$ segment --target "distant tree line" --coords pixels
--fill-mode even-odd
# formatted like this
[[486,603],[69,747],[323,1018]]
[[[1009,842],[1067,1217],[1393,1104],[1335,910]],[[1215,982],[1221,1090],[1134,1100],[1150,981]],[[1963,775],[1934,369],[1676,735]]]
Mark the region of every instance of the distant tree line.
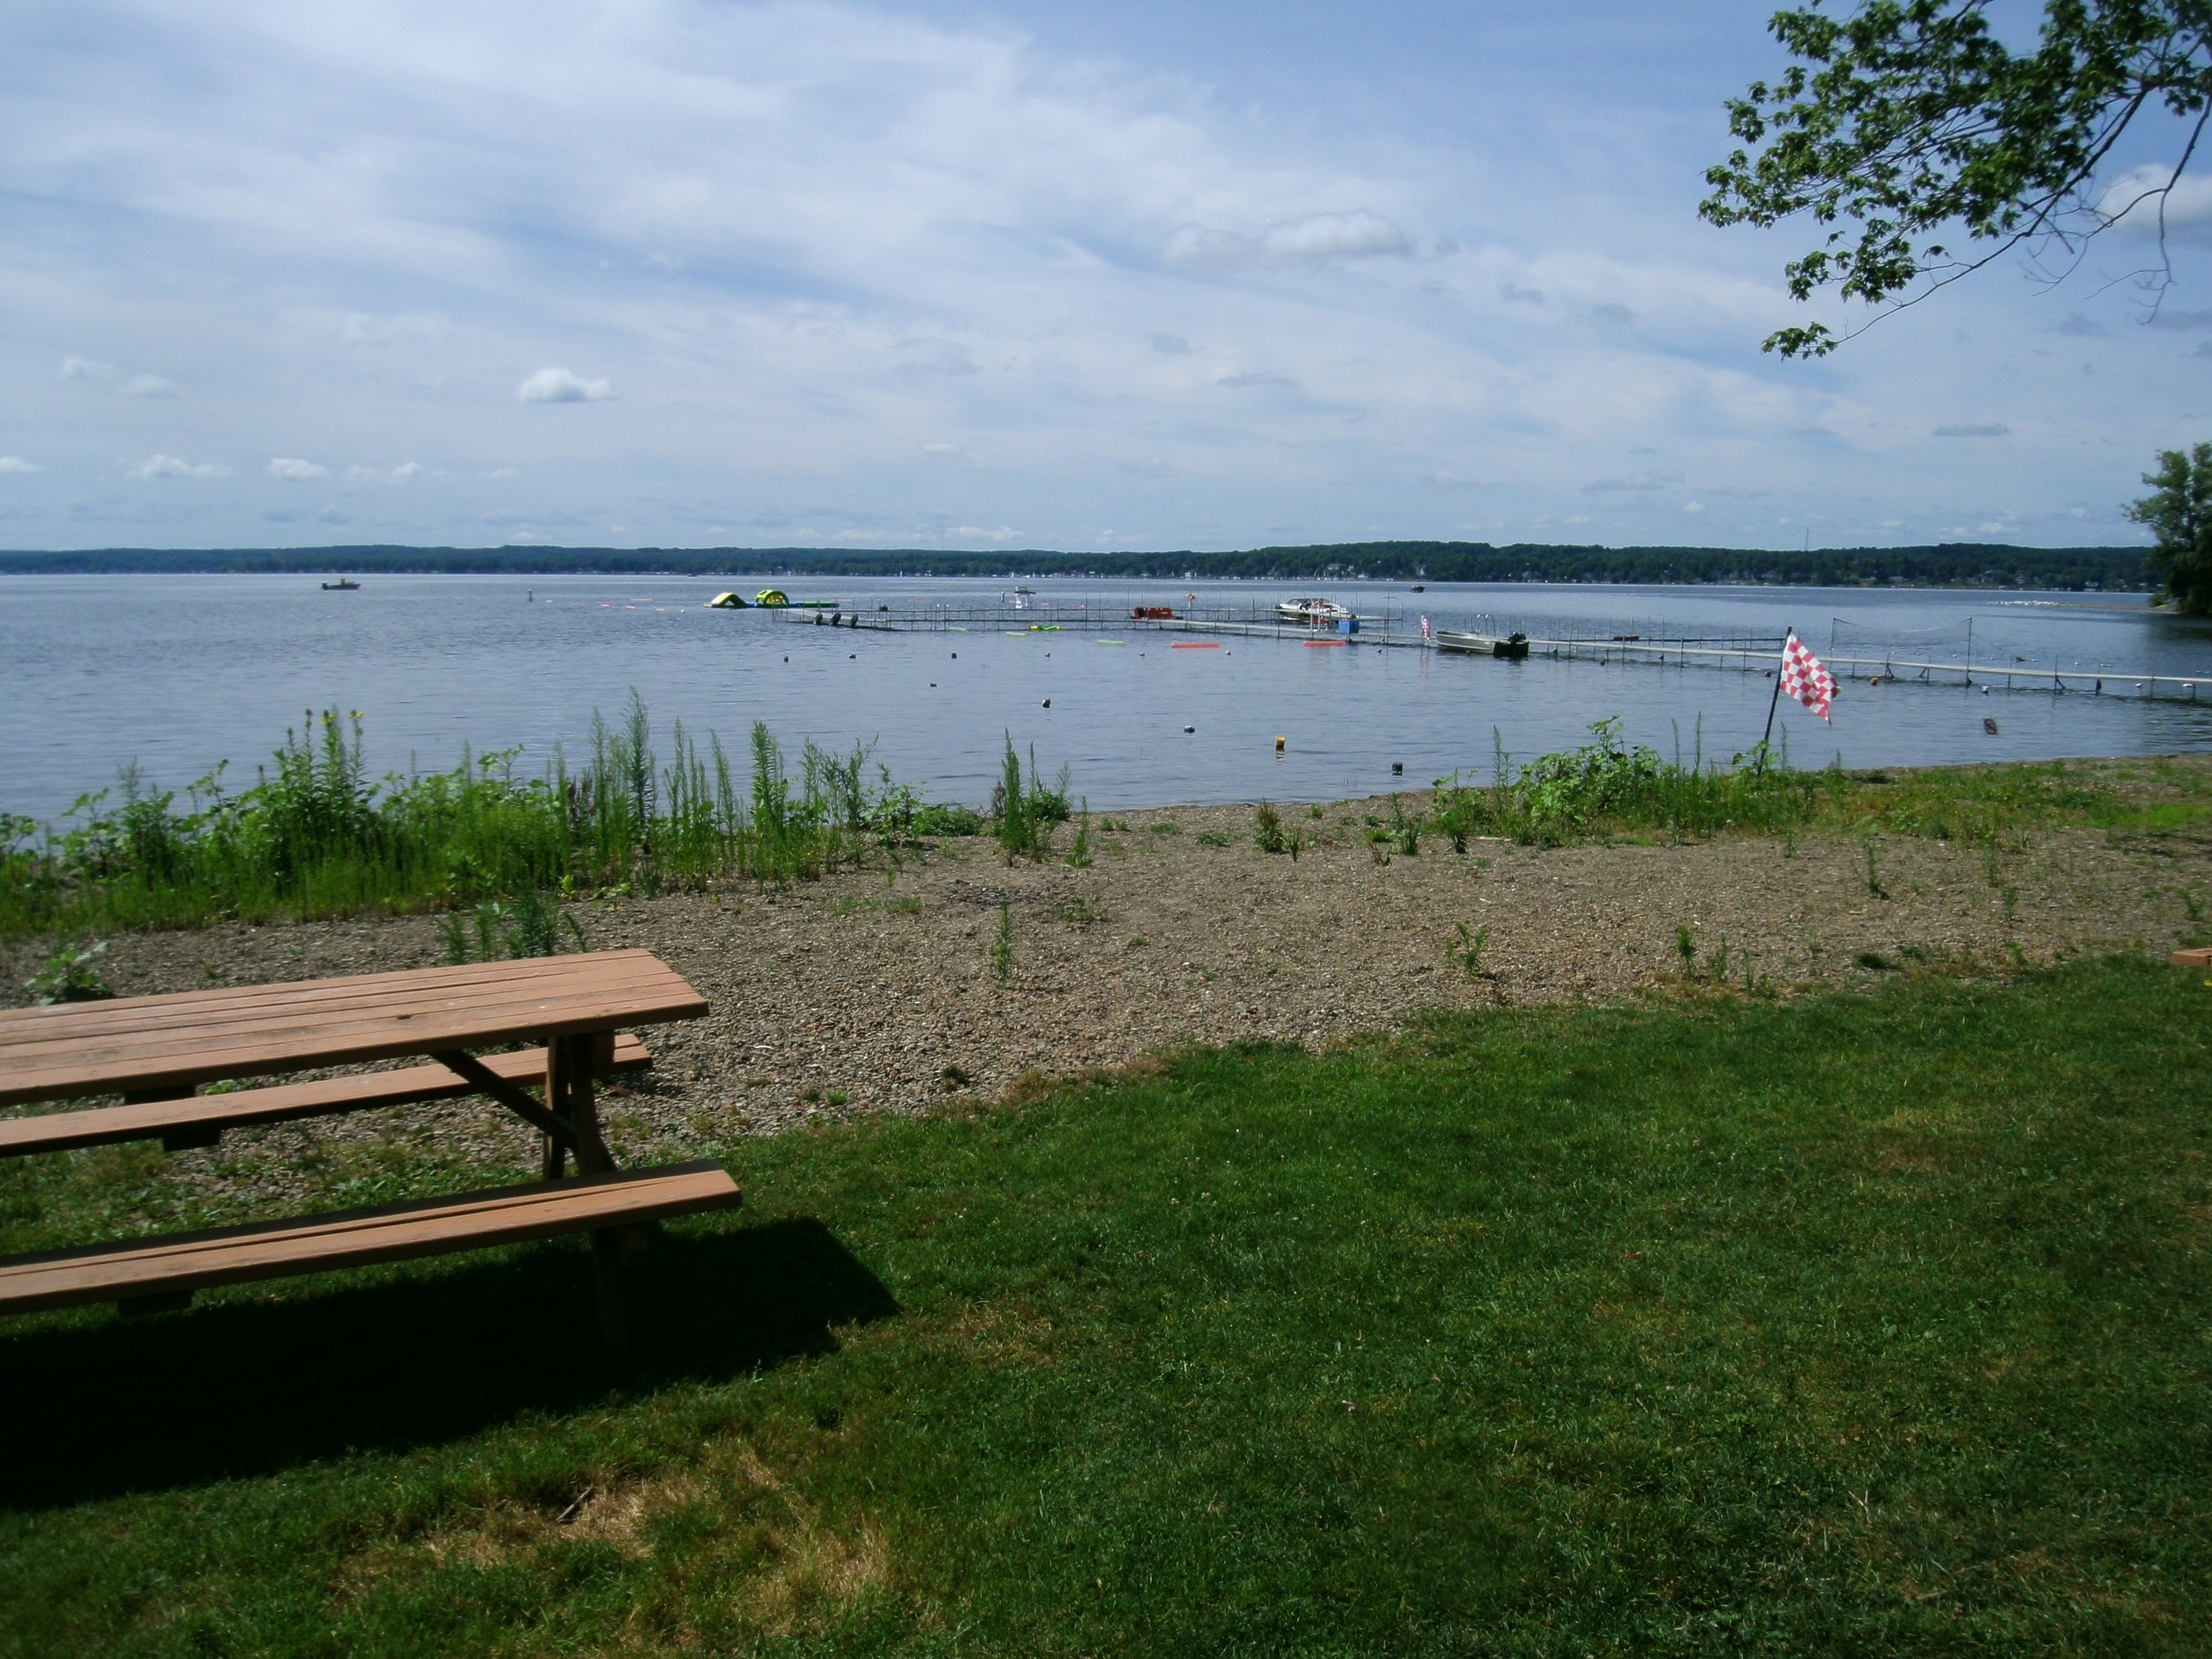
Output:
[[653,574],[771,577],[790,575],[1085,576],[1108,579],[1381,580],[1417,581],[1972,586],[2115,591],[2145,591],[2158,585],[2143,549],[2120,547],[2043,549],[1978,544],[1784,550],[1414,541],[1392,541],[1206,552],[1073,553],[1041,550],[976,551],[916,549],[860,551],[805,548],[641,549],[518,547],[471,549],[381,545],[204,550],[112,549],[80,551],[0,552],[0,574],[201,573],[598,574]]

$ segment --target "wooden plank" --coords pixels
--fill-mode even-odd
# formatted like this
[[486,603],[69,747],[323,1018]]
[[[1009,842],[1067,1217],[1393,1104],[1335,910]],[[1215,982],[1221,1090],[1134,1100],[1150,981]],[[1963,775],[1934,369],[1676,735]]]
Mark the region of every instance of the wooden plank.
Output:
[[729,1207],[742,1201],[738,1188],[719,1163],[703,1161],[210,1231],[0,1260],[0,1313],[19,1313],[94,1302],[174,1296],[204,1288],[443,1254]]
[[[539,962],[519,962],[466,969],[424,969],[348,979],[274,983],[234,990],[200,992],[0,1011],[0,1052],[35,1049],[41,1042],[66,1042],[95,1047],[108,1041],[143,1042],[161,1031],[250,1030],[269,1024],[310,1028],[368,1014],[434,1014],[442,1010],[552,999],[602,998],[665,983],[671,970],[645,951],[625,951],[592,968],[549,970]],[[550,958],[562,964],[591,958]]]
[[576,1034],[698,1017],[707,1011],[700,994],[647,951],[585,956],[359,977],[376,986],[365,993],[358,981],[325,981],[263,988],[243,1000],[234,992],[204,993],[0,1012],[0,1105],[178,1085]]
[[302,980],[219,987],[150,996],[0,1011],[0,1030],[15,1022],[60,1018],[76,1026],[96,1027],[106,1022],[137,1027],[153,1012],[166,1008],[183,1011],[197,1020],[228,1006],[252,1007],[272,1001],[298,1003],[366,997],[382,1001],[395,992],[434,994],[442,988],[470,994],[486,985],[514,985],[617,977],[636,967],[657,965],[659,960],[643,949],[629,949],[534,958],[509,959]]
[[118,1052],[156,1052],[164,1041],[189,1042],[309,1036],[380,1021],[434,1021],[463,1013],[584,1006],[668,999],[683,981],[645,952],[623,952],[629,959],[605,971],[552,975],[516,971],[465,982],[448,982],[442,970],[424,970],[417,981],[335,989],[327,982],[260,988],[252,1000],[203,1000],[202,993],[0,1012],[0,1057],[10,1063],[34,1064],[68,1053],[93,1058]]
[[406,1008],[362,1014],[345,1021],[243,1030],[218,1028],[153,1034],[137,1041],[41,1046],[0,1054],[13,1075],[67,1071],[89,1077],[124,1066],[143,1079],[164,1060],[215,1061],[221,1057],[289,1056],[295,1064],[262,1069],[298,1069],[313,1059],[394,1039],[400,1053],[458,1046],[479,1046],[553,1030],[596,1030],[679,1017],[686,1004],[672,1003],[666,994],[640,997],[604,994],[589,997],[482,1004],[440,1011],[432,1018]]
[[2200,969],[2212,968],[2212,949],[2198,948],[2176,951],[2172,952],[2170,959],[2172,965]]
[[[133,1105],[21,1115],[0,1120],[0,1158],[179,1135],[198,1130],[216,1132],[260,1124],[466,1096],[476,1091],[472,1085],[439,1064]],[[483,1064],[509,1082],[527,1085],[543,1081],[544,1050],[534,1049],[480,1057]],[[650,1054],[639,1038],[626,1033],[616,1036],[611,1066],[615,1072],[631,1071],[650,1066]]]

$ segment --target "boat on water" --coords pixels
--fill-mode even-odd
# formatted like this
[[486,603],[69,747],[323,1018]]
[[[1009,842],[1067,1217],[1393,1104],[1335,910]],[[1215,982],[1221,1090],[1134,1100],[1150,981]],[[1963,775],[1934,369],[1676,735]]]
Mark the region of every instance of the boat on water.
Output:
[[356,581],[341,575],[337,580],[322,582],[320,586],[323,591],[358,591],[361,585]]
[[1310,626],[1332,626],[1340,622],[1353,619],[1356,614],[1348,607],[1325,598],[1314,597],[1279,603],[1275,608],[1278,615],[1283,620]]
[[1439,650],[1482,655],[1506,660],[1525,660],[1530,650],[1526,634],[1517,631],[1504,636],[1438,629],[1434,630],[1435,644]]

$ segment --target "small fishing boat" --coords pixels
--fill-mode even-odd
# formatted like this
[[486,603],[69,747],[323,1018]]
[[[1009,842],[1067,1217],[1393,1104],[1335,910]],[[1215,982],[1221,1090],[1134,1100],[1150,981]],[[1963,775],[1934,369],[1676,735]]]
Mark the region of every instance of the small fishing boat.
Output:
[[716,595],[713,599],[708,602],[705,608],[735,609],[749,608],[747,603],[738,592],[725,592]]
[[351,579],[341,576],[335,581],[325,581],[320,585],[323,591],[358,591],[361,585]]
[[1330,599],[1316,597],[1280,603],[1275,607],[1278,616],[1285,621],[1312,626],[1330,625],[1355,617],[1355,613],[1351,609]]
[[1517,630],[1505,636],[1438,629],[1434,631],[1435,644],[1439,650],[1482,655],[1506,660],[1522,660],[1528,655],[1529,647],[1526,635]]
[[1132,618],[1138,620],[1173,620],[1176,614],[1171,607],[1161,605],[1140,605],[1132,608]]

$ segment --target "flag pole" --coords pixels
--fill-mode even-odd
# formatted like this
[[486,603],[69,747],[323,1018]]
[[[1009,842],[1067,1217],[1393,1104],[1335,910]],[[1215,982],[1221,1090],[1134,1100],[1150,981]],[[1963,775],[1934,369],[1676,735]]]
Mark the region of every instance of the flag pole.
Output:
[[1784,664],[1786,663],[1788,641],[1794,629],[1786,629],[1783,645],[1784,660],[1778,663],[1775,673],[1775,684],[1754,775],[1762,776],[1780,693]]

